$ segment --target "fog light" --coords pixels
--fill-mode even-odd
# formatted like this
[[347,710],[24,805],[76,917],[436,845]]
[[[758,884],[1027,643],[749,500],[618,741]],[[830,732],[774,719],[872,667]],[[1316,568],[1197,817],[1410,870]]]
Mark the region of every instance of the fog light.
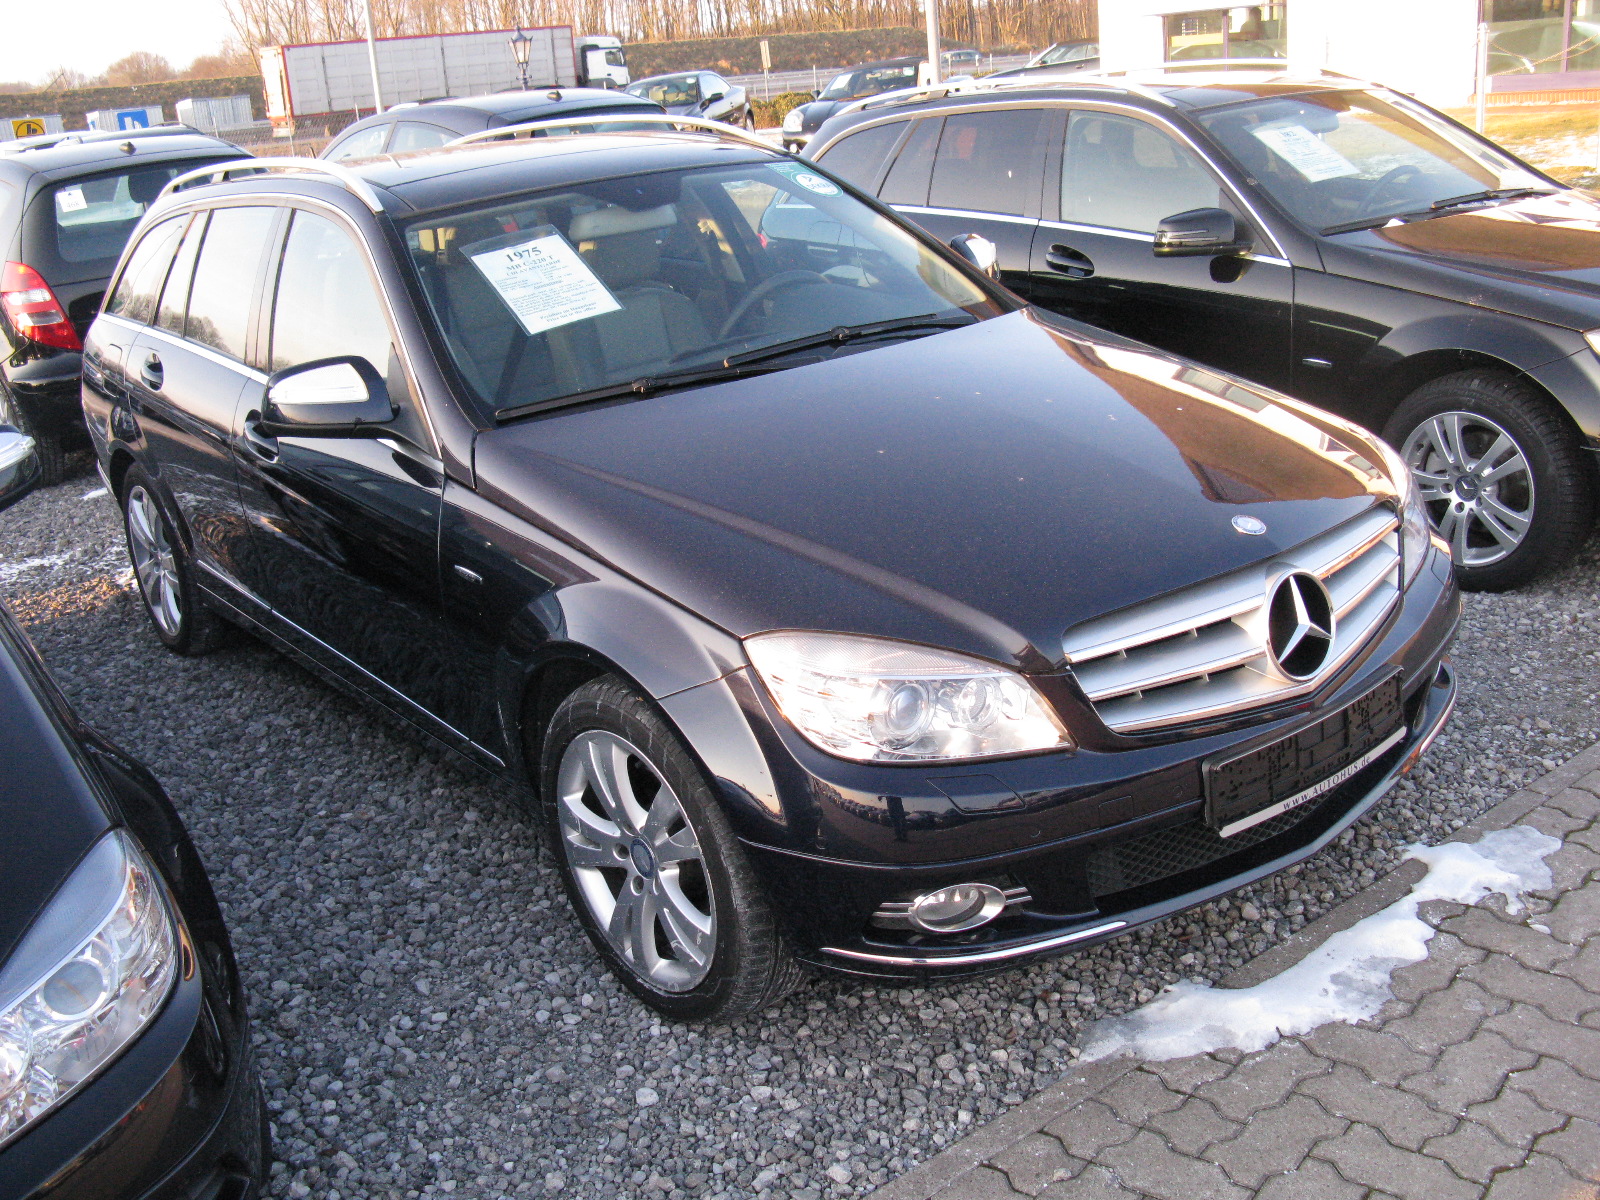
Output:
[[910,923],[915,927],[929,933],[952,933],[976,928],[994,919],[1006,906],[1006,897],[1000,888],[988,883],[967,883],[945,887],[922,895],[912,901],[909,912]]

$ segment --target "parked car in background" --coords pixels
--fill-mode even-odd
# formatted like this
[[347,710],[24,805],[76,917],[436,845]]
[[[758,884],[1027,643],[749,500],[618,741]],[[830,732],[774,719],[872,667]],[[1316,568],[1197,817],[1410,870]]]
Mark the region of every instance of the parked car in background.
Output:
[[[56,687],[22,630],[0,606],[0,805],[6,835],[0,842],[0,1146],[0,1196],[250,1199],[264,1180],[269,1140],[241,983],[223,920],[200,860],[167,796],[143,765],[85,726]],[[0,509],[18,500],[38,476],[30,438],[0,425]]]
[[1028,70],[1045,67],[1055,67],[1059,73],[1074,71],[1091,71],[1099,68],[1099,44],[1094,41],[1079,40],[1054,43],[1032,57],[1021,70]]
[[700,1020],[761,1011],[809,966],[894,980],[979,973],[1115,936],[1307,857],[1362,814],[1438,733],[1454,691],[1445,655],[1459,615],[1458,592],[1404,464],[1358,427],[1170,355],[1026,307],[982,274],[993,250],[978,237],[942,244],[743,130],[642,133],[482,142],[355,164],[332,178],[298,168],[177,192],[152,210],[89,337],[83,401],[105,479],[123,510],[153,632],[177,653],[209,649],[220,620],[238,621],[532,796],[579,919],[616,977],[661,1013]]
[[664,110],[675,115],[701,116],[754,130],[755,124],[752,101],[746,88],[729,82],[721,76],[709,71],[693,71],[642,79],[627,86],[626,92],[661,105]]
[[65,476],[67,455],[74,446],[85,444],[78,393],[80,339],[99,307],[106,283],[129,235],[152,200],[173,176],[203,163],[234,160],[246,152],[227,142],[196,133],[170,131],[134,137],[81,134],[57,143],[0,154],[0,408],[35,440],[45,482],[53,483]]
[[597,88],[558,88],[525,92],[511,92],[472,97],[443,99],[397,107],[350,124],[322,150],[319,158],[340,161],[433,148],[486,129],[532,121],[615,113],[620,119],[630,113],[662,113],[663,107],[650,100],[618,90]]
[[781,128],[781,139],[784,149],[799,150],[806,146],[822,123],[840,109],[864,98],[915,86],[925,59],[912,56],[865,64],[847,69],[835,76],[813,101],[800,105],[785,115]]
[[1436,526],[1450,543],[1463,587],[1491,590],[1513,587],[1568,559],[1593,529],[1600,476],[1600,201],[1563,185],[1411,97],[1349,81],[1224,68],[1137,76],[1137,89],[1118,81],[1040,82],[869,105],[826,126],[808,153],[943,238],[973,229],[997,242],[1002,277],[1016,292],[1043,306],[1288,392],[1381,431],[1410,464]]
[[957,48],[940,51],[940,62],[942,74],[947,77],[952,75],[972,73],[982,65],[982,52],[972,48]]

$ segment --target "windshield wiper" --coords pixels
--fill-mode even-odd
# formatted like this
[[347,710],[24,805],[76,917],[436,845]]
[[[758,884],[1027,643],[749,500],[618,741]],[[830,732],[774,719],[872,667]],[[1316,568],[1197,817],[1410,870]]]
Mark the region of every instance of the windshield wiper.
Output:
[[934,313],[847,326],[838,326],[823,332],[769,345],[722,359],[722,366],[731,367],[760,362],[809,349],[926,329],[933,330],[962,327],[976,322],[977,318],[968,315],[940,317]]
[[1535,195],[1554,194],[1554,189],[1520,187],[1485,190],[1442,199],[1431,203],[1427,209],[1400,212],[1350,221],[1323,228],[1320,232],[1324,236],[1379,227],[1395,220],[1408,221],[1441,215],[1451,209],[1465,204]]
[[719,364],[709,368],[697,368],[642,377],[498,410],[494,414],[495,420],[500,423],[540,412],[598,401],[633,396],[643,397],[664,391],[774,372],[783,368],[760,365],[735,365]]

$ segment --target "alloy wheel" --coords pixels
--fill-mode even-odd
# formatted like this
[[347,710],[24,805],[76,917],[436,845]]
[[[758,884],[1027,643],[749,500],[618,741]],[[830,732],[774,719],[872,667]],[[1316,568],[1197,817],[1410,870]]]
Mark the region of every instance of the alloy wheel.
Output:
[[1450,544],[1456,564],[1475,567],[1497,563],[1513,553],[1524,541],[1534,518],[1535,490],[1533,474],[1524,451],[1505,429],[1483,415],[1462,411],[1449,411],[1431,417],[1409,433],[1401,450],[1437,529]]
[[628,740],[603,729],[580,732],[564,750],[558,773],[556,802],[561,848],[584,902],[611,949],[651,986],[665,992],[685,992],[697,986],[710,970],[716,939],[715,913],[702,847],[673,789],[646,756]]
[[163,633],[175,639],[179,634],[183,615],[178,568],[174,549],[167,534],[163,518],[152,496],[142,485],[136,485],[129,493],[127,508],[128,537],[131,559],[151,616]]

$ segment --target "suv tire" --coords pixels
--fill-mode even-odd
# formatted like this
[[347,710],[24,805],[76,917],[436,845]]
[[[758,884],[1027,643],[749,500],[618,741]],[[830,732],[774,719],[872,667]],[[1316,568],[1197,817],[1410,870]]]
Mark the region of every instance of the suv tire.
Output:
[[555,709],[544,740],[541,770],[542,819],[570,899],[588,935],[614,975],[646,1005],[676,1020],[730,1020],[755,1013],[795,989],[803,975],[783,942],[745,855],[700,768],[655,709],[614,676],[603,676],[578,688]]
[[64,481],[70,473],[69,454],[66,437],[61,431],[48,429],[24,410],[22,405],[12,401],[10,406],[16,427],[34,440],[40,472],[39,487],[53,486]]
[[1458,372],[1430,381],[1409,394],[1386,423],[1383,435],[1410,465],[1434,524],[1452,547],[1457,579],[1464,591],[1501,591],[1519,586],[1570,559],[1589,534],[1596,514],[1596,470],[1577,442],[1564,414],[1540,389],[1513,374],[1477,369]]
[[154,631],[165,647],[182,656],[200,656],[218,649],[227,639],[232,628],[207,605],[194,581],[191,560],[161,500],[159,490],[142,468],[132,467],[124,478],[121,499],[128,550],[140,595]]

